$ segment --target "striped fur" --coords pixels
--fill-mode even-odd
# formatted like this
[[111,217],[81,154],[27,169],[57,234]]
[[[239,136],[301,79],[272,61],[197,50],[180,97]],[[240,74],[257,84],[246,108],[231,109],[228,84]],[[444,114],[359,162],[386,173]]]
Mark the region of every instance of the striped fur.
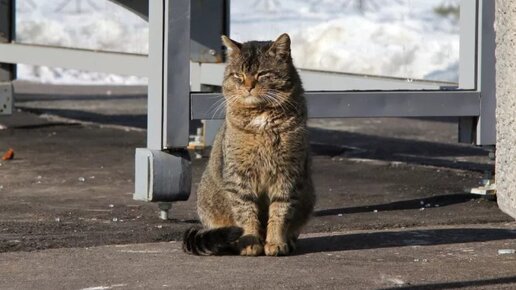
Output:
[[[224,74],[223,89],[226,106],[226,118],[214,141],[209,162],[197,190],[197,210],[204,229],[188,231],[185,237],[185,248],[188,253],[215,254],[227,249],[228,243],[237,247],[237,254],[248,256],[268,255],[272,256],[287,255],[293,251],[302,226],[307,222],[314,208],[315,200],[310,167],[311,162],[306,124],[307,112],[301,81],[290,56],[290,39],[285,33],[273,42],[260,42],[254,41],[241,44],[223,36],[223,42],[229,49],[229,61]],[[239,227],[243,234],[233,244],[232,235],[220,234],[230,227]]]
[[208,230],[204,229],[191,228],[184,233],[183,240],[183,250],[187,253],[195,255],[218,255],[235,253],[237,248],[236,242],[241,237],[243,232],[241,228],[235,227],[228,227],[222,228]]

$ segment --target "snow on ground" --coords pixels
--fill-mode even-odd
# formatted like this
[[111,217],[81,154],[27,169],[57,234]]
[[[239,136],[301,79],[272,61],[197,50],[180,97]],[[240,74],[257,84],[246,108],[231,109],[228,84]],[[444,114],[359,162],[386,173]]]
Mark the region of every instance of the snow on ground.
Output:
[[[458,5],[459,0],[243,0],[232,0],[231,5],[231,37],[239,41],[273,39],[283,32],[288,32],[292,38],[293,56],[297,67],[315,69],[410,78],[454,81],[458,80],[459,38],[458,19],[453,16],[443,16],[436,13],[435,8],[441,6]],[[63,1],[19,0],[17,11],[17,40],[23,42],[135,53],[148,53],[148,26],[145,21],[108,1],[102,0],[67,0]],[[53,83],[83,83],[146,84],[145,78],[119,76],[97,73],[89,73],[72,70],[19,65],[19,79]]]

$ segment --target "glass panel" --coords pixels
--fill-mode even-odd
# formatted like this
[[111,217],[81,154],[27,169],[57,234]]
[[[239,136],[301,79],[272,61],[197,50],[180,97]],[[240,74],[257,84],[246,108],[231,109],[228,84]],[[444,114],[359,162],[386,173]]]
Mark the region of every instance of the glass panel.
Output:
[[[37,0],[17,0],[16,5],[16,41],[20,43],[46,45],[97,50],[144,54],[148,53],[148,23],[137,15],[107,0],[61,0],[57,1]],[[18,78],[27,80],[54,83],[102,83],[143,84],[147,82],[145,78],[118,76],[99,73],[91,73],[57,68],[35,67],[24,65],[19,65]]]
[[[336,72],[344,78],[348,77],[367,76],[371,80],[368,89],[393,89],[399,81],[403,88],[420,85],[438,88],[442,86],[457,86],[459,70],[459,14],[460,0],[289,0],[285,1],[273,0],[256,0],[254,1],[231,1],[231,37],[238,41],[275,39],[282,32],[288,32],[292,39],[292,51],[295,63],[299,69],[304,69]],[[365,89],[351,86],[348,81],[343,81],[341,87],[333,84],[332,89]],[[328,90],[321,83],[321,87],[310,87],[311,90]],[[389,85],[385,85],[384,79],[388,79]]]
[[17,42],[34,44],[51,45],[107,51],[115,51],[133,53],[146,54],[148,50],[148,25],[146,21],[123,8],[107,0],[64,0],[58,1],[36,0],[18,0],[16,15],[16,36]]

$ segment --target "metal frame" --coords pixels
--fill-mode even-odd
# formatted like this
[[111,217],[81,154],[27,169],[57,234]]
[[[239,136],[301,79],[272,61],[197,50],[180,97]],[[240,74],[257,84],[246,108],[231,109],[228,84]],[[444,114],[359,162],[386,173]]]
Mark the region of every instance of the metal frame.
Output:
[[[404,117],[427,116],[460,116],[459,129],[459,141],[491,146],[496,143],[495,116],[495,61],[494,2],[489,0],[462,0],[460,20],[461,26],[459,69],[460,73],[459,88],[436,83],[418,81],[411,83],[395,78],[376,78],[346,74],[336,74],[299,70],[305,85],[310,117],[316,118],[361,117]],[[223,109],[213,113],[213,104],[221,98],[220,94],[192,93],[192,119],[223,119]],[[200,78],[206,78],[205,82],[221,84],[220,64],[202,64],[200,71]],[[310,92],[315,81],[319,88],[324,81],[324,87],[334,91]],[[384,90],[379,92],[363,90],[372,85]],[[413,90],[440,90],[431,92]],[[346,86],[346,91],[342,90],[342,86]],[[403,89],[412,91],[397,91]]]
[[[13,110],[14,98],[12,86],[11,82],[16,78],[16,65],[9,63],[0,63],[0,115],[4,115],[11,114]],[[15,39],[15,0],[7,0],[5,1],[0,1],[0,46],[4,43],[9,43]]]
[[[188,197],[190,186],[189,181],[190,171],[185,151],[189,141],[189,124],[192,119],[211,119],[222,118],[223,114],[210,112],[212,105],[221,95],[199,91],[206,85],[220,85],[222,81],[222,53],[216,32],[227,33],[229,20],[229,0],[214,0],[209,2],[201,0],[149,0],[147,7],[137,0],[111,0],[149,20],[149,56],[135,55],[17,44],[12,42],[14,34],[14,0],[0,2],[9,9],[0,9],[0,34],[8,32],[8,37],[0,38],[0,62],[58,66],[123,74],[144,75],[149,76],[148,95],[148,123],[147,148],[138,149],[136,153],[136,199],[151,201],[165,200],[169,201],[182,200]],[[495,145],[495,109],[494,0],[461,0],[460,78],[458,88],[455,84],[408,80],[305,70],[300,70],[307,92],[310,117],[327,118],[345,117],[460,116],[460,141],[473,142],[478,145]],[[3,65],[0,69],[0,81],[11,81],[14,77],[14,65],[8,66]],[[179,187],[163,181],[171,178],[174,173],[183,181]],[[320,92],[311,91],[317,84],[330,91]],[[366,91],[373,86],[381,91]],[[5,21],[6,10],[10,21]],[[191,17],[197,17],[193,23]]]

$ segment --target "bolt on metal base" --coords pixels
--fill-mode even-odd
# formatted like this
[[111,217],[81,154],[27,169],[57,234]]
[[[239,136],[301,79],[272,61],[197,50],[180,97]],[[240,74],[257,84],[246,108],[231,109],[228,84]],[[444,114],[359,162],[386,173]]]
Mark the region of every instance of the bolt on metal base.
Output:
[[158,204],[160,211],[160,219],[164,220],[168,220],[169,218],[169,211],[171,208],[171,203],[158,203]]
[[[484,176],[481,182],[480,186],[469,189],[469,193],[473,194],[480,195],[489,200],[496,200],[496,185],[494,173],[496,173],[491,170],[487,170],[484,172]],[[496,159],[496,146],[484,146],[488,151],[488,156],[490,160],[495,161]]]

